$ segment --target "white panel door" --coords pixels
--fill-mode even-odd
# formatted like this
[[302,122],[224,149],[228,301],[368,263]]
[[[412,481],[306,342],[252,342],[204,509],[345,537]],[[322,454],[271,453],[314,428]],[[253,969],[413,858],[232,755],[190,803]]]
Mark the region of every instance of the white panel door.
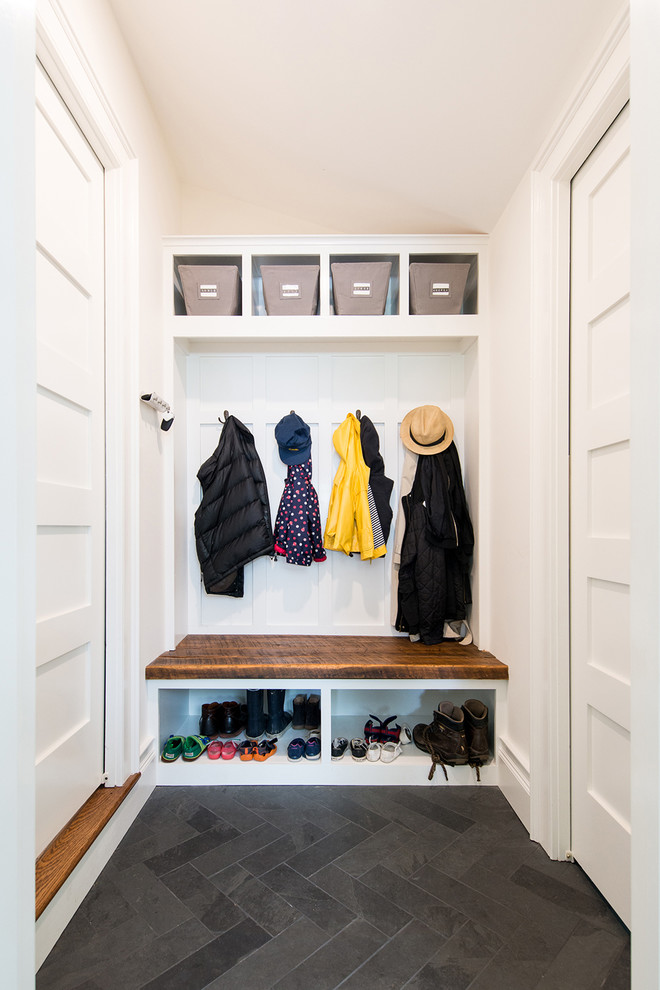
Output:
[[40,852],[103,781],[105,665],[104,238],[104,170],[40,66],[36,82],[37,485],[36,632],[36,853]]
[[572,814],[572,849],[575,858],[625,922],[630,925],[630,626],[629,622],[630,490],[630,161],[629,113],[626,107],[574,178],[572,188],[571,338],[571,622]]

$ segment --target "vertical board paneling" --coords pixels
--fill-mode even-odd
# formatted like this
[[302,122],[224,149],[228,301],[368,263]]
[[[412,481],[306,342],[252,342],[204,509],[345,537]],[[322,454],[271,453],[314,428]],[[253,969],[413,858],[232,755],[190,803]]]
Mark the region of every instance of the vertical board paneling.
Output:
[[[188,436],[190,573],[189,578],[189,633],[212,632],[354,634],[386,635],[395,632],[390,623],[391,548],[398,503],[403,450],[399,435],[400,421],[409,410],[421,404],[438,404],[453,418],[456,442],[463,464],[464,430],[463,356],[459,354],[409,353],[264,353],[191,356]],[[262,558],[245,567],[245,598],[237,599],[206,595],[201,584],[193,536],[193,518],[201,493],[195,476],[200,464],[214,451],[222,429],[217,419],[225,409],[242,420],[252,432],[266,474],[273,525],[288,470],[279,457],[273,428],[292,409],[309,424],[312,436],[313,483],[319,496],[321,522],[324,529],[332,486],[339,461],[332,442],[333,432],[346,415],[359,409],[372,420],[379,434],[386,475],[395,481],[390,503],[395,513],[386,557],[370,562],[328,551],[328,561],[303,567]]]

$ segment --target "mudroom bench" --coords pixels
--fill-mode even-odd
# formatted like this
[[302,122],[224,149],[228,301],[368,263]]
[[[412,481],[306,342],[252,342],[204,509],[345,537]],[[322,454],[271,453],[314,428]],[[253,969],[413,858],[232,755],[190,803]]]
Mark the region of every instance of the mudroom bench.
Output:
[[[428,647],[403,637],[295,635],[187,635],[173,651],[164,653],[146,667],[150,715],[159,755],[168,734],[196,734],[202,703],[230,700],[245,701],[245,689],[285,689],[285,709],[291,711],[293,699],[298,694],[321,696],[321,760],[288,762],[287,747],[292,738],[308,734],[288,727],[279,737],[277,753],[263,763],[207,759],[206,753],[194,763],[164,763],[158,760],[157,783],[174,785],[241,784],[427,784],[430,759],[410,744],[393,763],[356,763],[347,752],[341,761],[331,761],[330,746],[333,736],[362,737],[364,724],[370,715],[383,719],[396,714],[398,723],[431,722],[433,710],[441,700],[450,700],[459,706],[469,698],[477,698],[489,707],[491,762],[480,771],[483,784],[498,784],[497,740],[506,719],[507,665],[474,646],[445,643]],[[448,768],[449,784],[476,784],[475,771],[468,767]],[[435,773],[433,786],[444,784],[443,773]]]

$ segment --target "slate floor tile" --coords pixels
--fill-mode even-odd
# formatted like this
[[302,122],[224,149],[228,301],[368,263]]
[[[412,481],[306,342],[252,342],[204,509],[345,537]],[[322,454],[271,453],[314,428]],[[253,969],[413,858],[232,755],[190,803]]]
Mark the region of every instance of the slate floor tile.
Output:
[[405,985],[407,990],[465,990],[503,945],[503,940],[488,929],[468,921],[455,935],[450,938],[417,974]]
[[567,941],[551,963],[538,985],[538,990],[595,990],[602,987],[604,981],[623,948],[623,940],[601,929],[595,927],[584,921],[580,921]]
[[36,990],[168,990],[270,990],[274,986],[312,990],[324,987],[432,990],[630,990],[630,944],[628,932],[577,864],[554,862],[534,843],[497,788],[481,786],[455,787],[439,783],[429,788],[387,786],[291,787],[245,786],[159,787],[154,791],[37,975]]
[[603,982],[601,990],[630,990],[631,984],[631,967],[630,944],[629,939],[625,945],[604,982]]
[[474,827],[463,833],[451,843],[438,852],[434,864],[446,874],[459,879],[471,866],[485,860],[490,870],[509,877],[530,855],[530,841],[528,837],[524,843],[515,837],[510,838],[480,824],[475,824]]
[[280,981],[272,985],[275,990],[332,990],[353,973],[358,967],[384,944],[386,936],[362,920],[356,919],[290,972]]
[[127,868],[154,858],[177,846],[185,841],[198,835],[194,829],[185,822],[180,821],[173,817],[170,827],[162,831],[156,832],[152,830],[150,835],[145,836],[133,842],[129,833],[122,841],[113,855],[112,860],[115,869],[119,872]]
[[[366,807],[387,819],[403,826],[416,833],[423,833],[429,826],[429,818],[399,803],[396,799],[398,788],[393,786],[380,786],[368,788],[360,788],[356,799]],[[452,830],[449,834],[454,838],[456,833]]]
[[369,837],[369,833],[359,826],[349,822],[342,828],[324,837],[305,849],[286,860],[289,867],[302,875],[308,877],[345,853]]
[[234,794],[235,788],[229,787],[196,787],[195,791],[201,791],[200,795],[196,795],[198,802],[240,832],[247,832],[264,823],[264,817],[249,808],[238,800]]
[[180,925],[192,916],[188,908],[144,864],[138,864],[121,872],[112,881],[135,912],[144,918],[157,935],[164,934]]
[[335,865],[351,876],[358,877],[383,861],[388,859],[404,842],[409,844],[416,839],[415,834],[399,825],[391,823],[357,844],[334,860]]
[[216,851],[219,847],[228,842],[238,834],[237,830],[225,823],[222,823],[216,827],[206,832],[198,833],[178,844],[170,847],[157,855],[145,860],[145,865],[157,876],[162,876],[176,869],[184,864],[199,858],[209,851]]
[[79,987],[87,979],[95,979],[96,972],[105,960],[111,959],[116,953],[127,954],[149,943],[153,938],[154,933],[143,919],[139,918],[127,922],[90,938],[79,938],[60,941],[39,970],[36,980],[37,990],[72,990]]
[[369,832],[374,832],[388,825],[388,819],[364,806],[355,800],[353,796],[348,797],[341,793],[340,789],[332,787],[316,788],[312,797],[313,801],[322,808],[326,808],[340,815]]
[[425,866],[412,879],[415,884],[476,923],[485,927],[504,937],[510,935],[521,923],[523,916],[501,902],[495,902],[481,891],[477,891],[463,883],[442,873],[432,866]]
[[461,882],[507,909],[511,910],[530,921],[557,934],[564,940],[568,938],[577,923],[578,916],[562,906],[543,899],[534,892],[521,885],[514,883],[512,878],[506,878],[486,870],[482,864],[477,864],[464,873]]
[[353,920],[354,914],[343,905],[317,886],[283,863],[261,877],[261,881],[277,893],[293,907],[312,921],[319,927],[330,934],[335,934]]
[[392,873],[380,864],[361,878],[362,882],[379,893],[394,906],[405,911],[445,937],[449,937],[462,927],[467,918],[460,908],[453,907],[433,894],[424,891],[418,885]]
[[243,879],[232,885],[230,896],[231,902],[236,905],[272,936],[279,934],[301,917],[300,913],[283,899],[274,891],[246,872]]
[[409,792],[418,789],[406,788],[400,796],[396,798],[397,803],[401,803],[404,807],[426,817],[432,822],[437,822],[458,833],[465,832],[474,825],[474,821],[466,816],[425,797]]
[[370,887],[331,864],[313,875],[312,881],[332,897],[341,902],[351,913],[367,922],[387,935],[392,936],[409,922],[412,916]]
[[[393,852],[388,855],[386,863],[388,869],[402,877],[409,878],[427,863],[432,862],[437,858],[443,862],[441,858],[443,851],[449,849],[456,840],[456,832],[438,823],[429,824],[426,818],[427,826],[424,831],[418,834],[412,841],[404,842]],[[465,834],[469,835],[472,830]]]
[[183,960],[213,939],[214,935],[197,919],[192,918],[176,928],[154,939],[128,955],[117,955],[107,960],[99,968],[95,978],[102,990],[139,990],[147,982]]
[[527,890],[552,905],[557,905],[616,934],[623,934],[624,927],[616,917],[602,896],[593,896],[566,884],[560,880],[524,864],[512,874],[511,881],[516,885]]
[[269,940],[269,936],[250,919],[246,919],[233,928],[220,935],[177,964],[143,985],[143,990],[203,990],[211,982]]
[[188,909],[198,919],[213,933],[223,933],[245,919],[245,915],[238,905],[195,869],[191,863],[185,865],[163,877],[163,883]]
[[204,990],[271,990],[274,984],[287,974],[328,940],[328,935],[306,918],[295,923],[279,935],[257,949],[246,959],[240,962],[208,985]]
[[238,861],[280,837],[281,833],[266,822],[247,832],[239,833],[231,827],[232,834],[226,842],[219,843],[201,852],[201,854],[191,859],[197,869],[206,876],[211,876],[233,863]]
[[561,937],[549,930],[540,928],[536,925],[525,921],[479,974],[470,986],[470,990],[534,990],[564,943]]
[[259,876],[292,857],[321,839],[326,837],[327,833],[319,826],[312,822],[306,821],[296,821],[292,828],[267,845],[248,856],[240,860],[241,866],[255,876]]
[[342,990],[364,990],[369,987],[378,987],[378,990],[399,990],[438,950],[444,941],[443,936],[414,918],[407,926],[398,933],[373,955],[342,984]]

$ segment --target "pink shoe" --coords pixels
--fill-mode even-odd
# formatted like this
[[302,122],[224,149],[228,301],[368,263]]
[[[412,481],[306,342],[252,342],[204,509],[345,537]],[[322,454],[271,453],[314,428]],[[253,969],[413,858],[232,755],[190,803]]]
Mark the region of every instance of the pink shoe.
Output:
[[223,748],[223,744],[218,740],[214,740],[208,745],[207,749],[208,759],[215,760],[219,759],[222,754]]
[[222,759],[227,760],[233,759],[236,753],[238,748],[237,744],[234,741],[228,740],[221,746],[221,753]]

